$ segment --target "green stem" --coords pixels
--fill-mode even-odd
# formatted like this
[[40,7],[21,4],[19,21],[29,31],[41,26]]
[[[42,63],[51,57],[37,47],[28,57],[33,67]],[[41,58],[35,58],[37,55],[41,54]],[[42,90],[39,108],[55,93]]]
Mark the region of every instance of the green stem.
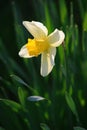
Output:
[[68,87],[69,83],[68,78],[68,63],[67,65],[68,61],[67,63],[67,57],[65,44],[63,41],[63,47],[64,55],[64,59],[65,71],[66,84],[66,90],[68,93]]

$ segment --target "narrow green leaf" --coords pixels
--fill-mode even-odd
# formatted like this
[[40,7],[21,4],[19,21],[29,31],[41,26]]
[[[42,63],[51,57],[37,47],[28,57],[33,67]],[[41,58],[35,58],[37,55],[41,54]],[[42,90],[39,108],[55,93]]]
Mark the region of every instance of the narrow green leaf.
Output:
[[85,16],[83,22],[83,29],[87,31],[87,13],[86,11]]
[[5,99],[0,99],[0,102],[2,102],[7,105],[11,107],[13,111],[14,110],[16,112],[17,112],[21,109],[21,105],[13,101]]
[[65,25],[67,22],[68,17],[67,16],[67,9],[65,0],[61,0],[63,1],[59,0],[59,5],[60,11],[59,9],[60,13],[60,18],[63,25]]
[[80,127],[74,127],[74,130],[87,130],[87,129]]
[[0,127],[0,130],[6,130],[4,128]]
[[82,20],[84,17],[85,12],[84,14],[85,11],[84,8],[83,1],[79,0],[77,0],[78,4],[81,17]]
[[73,30],[74,23],[73,10],[73,3],[71,1],[71,9],[70,14],[71,12],[70,20],[70,24]]
[[25,106],[26,97],[25,92],[21,87],[18,87],[18,93],[19,99],[22,105]]
[[[26,113],[25,112],[21,106],[21,105],[13,101],[5,99],[0,99],[0,115],[1,119],[0,117],[0,123],[5,126],[3,127],[7,130],[16,130],[14,129],[19,130],[24,130],[21,128],[25,127],[23,128],[27,129],[29,128],[29,121],[27,117],[28,116],[25,116]],[[20,119],[21,117],[22,124],[20,124]]]
[[22,27],[22,21],[20,9],[18,7],[15,1],[12,1],[12,11],[14,19],[14,26],[16,38],[17,42],[17,45],[19,45],[18,48],[20,45],[18,43],[24,43],[25,41],[25,39]]
[[52,24],[53,26],[52,22],[50,12],[48,8],[48,5],[46,1],[44,2],[46,2],[45,5],[45,12],[46,22],[46,26],[48,29],[50,34],[51,30],[52,32],[53,27]]
[[76,117],[77,121],[79,122],[78,112],[77,114],[77,112],[75,103],[73,99],[69,93],[67,91],[65,94],[65,98],[69,107],[73,113]]
[[20,83],[26,86],[27,87],[28,87],[28,83],[27,85],[21,78],[16,75],[11,75],[12,79],[13,78]]
[[20,76],[15,75],[11,75],[11,77],[21,84],[25,86],[31,90],[31,91],[36,92],[36,90],[32,88],[26,83],[24,82],[26,81],[22,81],[24,80],[19,77]]
[[46,124],[42,123],[40,125],[42,129],[43,130],[50,130],[50,129]]

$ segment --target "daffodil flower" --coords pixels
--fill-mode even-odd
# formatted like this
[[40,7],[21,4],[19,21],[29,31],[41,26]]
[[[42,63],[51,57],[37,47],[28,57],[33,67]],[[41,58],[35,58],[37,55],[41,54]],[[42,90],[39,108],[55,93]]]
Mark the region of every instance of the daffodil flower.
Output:
[[60,46],[64,40],[65,36],[63,32],[63,31],[56,29],[50,34],[48,36],[48,31],[47,29],[42,23],[34,21],[31,22],[25,21],[24,20],[23,24],[25,27],[31,34],[34,38],[32,39],[29,38],[28,41],[28,43],[24,45],[21,49],[19,53],[19,56],[26,58],[36,57],[41,54],[41,67],[40,72],[42,76],[46,76],[52,71],[54,64],[55,66],[55,60],[54,62],[56,53],[56,47]]

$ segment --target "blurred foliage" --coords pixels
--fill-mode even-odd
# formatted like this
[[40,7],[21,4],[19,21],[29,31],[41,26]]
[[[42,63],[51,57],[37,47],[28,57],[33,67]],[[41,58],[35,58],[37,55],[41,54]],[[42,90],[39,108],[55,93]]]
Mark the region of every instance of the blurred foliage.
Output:
[[[1,0],[0,3],[0,130],[26,130],[24,129],[31,130],[41,130],[41,128],[44,130],[63,130],[71,129],[70,130],[76,129],[75,130],[79,129],[83,130],[85,127],[87,130],[87,122],[86,118],[87,112],[87,71],[87,13],[87,0],[72,0],[74,1],[66,0],[15,0],[14,1],[8,0]],[[47,26],[50,34],[55,28],[62,29],[65,33],[66,37],[64,42],[57,50],[57,55],[55,61],[55,66],[53,70],[50,75],[44,78],[40,76],[39,68],[40,66],[40,56],[37,58],[27,59],[23,59],[18,56],[18,53],[21,47],[27,42],[27,38],[31,36],[22,25],[22,20],[35,21],[39,21],[43,23]],[[31,102],[27,100],[30,95],[45,97],[47,100],[36,102]]]

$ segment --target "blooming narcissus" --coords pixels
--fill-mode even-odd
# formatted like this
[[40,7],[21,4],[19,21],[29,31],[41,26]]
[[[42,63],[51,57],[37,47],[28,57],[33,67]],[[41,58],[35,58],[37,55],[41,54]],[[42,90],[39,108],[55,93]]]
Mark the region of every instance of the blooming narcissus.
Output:
[[47,29],[42,23],[34,21],[30,22],[26,21],[23,21],[23,24],[25,27],[31,34],[34,38],[32,39],[29,38],[28,41],[28,43],[24,45],[21,49],[19,53],[19,56],[26,58],[36,57],[41,54],[41,67],[40,72],[42,76],[46,76],[50,73],[52,69],[55,64],[55,59],[56,51],[56,47],[60,46],[64,40],[65,36],[65,33],[64,35],[63,31],[56,29],[49,35],[48,36],[48,31]]

